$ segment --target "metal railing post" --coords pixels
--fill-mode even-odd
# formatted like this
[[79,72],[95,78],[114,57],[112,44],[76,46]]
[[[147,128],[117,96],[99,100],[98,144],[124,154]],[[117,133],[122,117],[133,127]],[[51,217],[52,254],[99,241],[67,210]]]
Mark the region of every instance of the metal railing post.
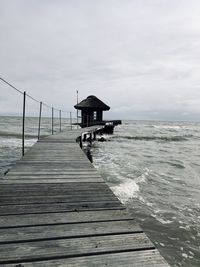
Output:
[[70,111],[70,121],[71,131],[72,129],[72,113]]
[[42,107],[42,102],[40,102],[40,108],[39,115],[39,119],[38,132],[38,141],[40,139],[40,135],[41,121]]
[[61,119],[62,121],[61,116],[61,110],[59,110],[59,115],[60,127],[60,133],[62,131],[61,124]]
[[25,115],[26,99],[26,91],[24,91],[23,96],[23,115],[22,130],[22,156],[24,156],[25,152]]
[[78,128],[78,109],[77,111],[77,130]]
[[[77,110],[77,130],[78,128],[78,108]],[[77,105],[78,103],[78,93],[79,93],[77,89],[76,93],[77,91]]]
[[54,133],[54,108],[52,106],[52,136]]

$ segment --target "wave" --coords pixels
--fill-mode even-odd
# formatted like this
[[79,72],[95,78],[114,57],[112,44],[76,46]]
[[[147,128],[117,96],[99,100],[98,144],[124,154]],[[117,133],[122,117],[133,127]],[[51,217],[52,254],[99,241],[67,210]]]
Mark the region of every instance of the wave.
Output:
[[[22,134],[20,133],[8,132],[4,131],[0,131],[0,137],[7,138],[13,138],[20,139],[22,138]],[[35,134],[25,134],[25,137],[28,138],[37,138],[37,135]]]
[[176,162],[166,161],[160,160],[162,161],[157,161],[162,164],[167,164],[173,167],[175,167],[179,169],[185,169],[186,168],[183,162],[182,161]]
[[149,176],[149,172],[150,172],[148,168],[145,168],[143,173],[136,178],[135,179],[127,178],[117,186],[112,186],[111,188],[116,195],[118,196],[122,203],[124,203],[124,204],[131,199],[139,197],[138,196],[138,194],[140,190],[140,183],[145,183],[148,176]]
[[183,136],[116,136],[112,138],[117,139],[119,139],[117,138],[130,140],[143,141],[159,141],[172,142],[176,142],[187,141],[189,137],[190,138],[194,136],[191,135],[187,135]]
[[136,198],[139,190],[139,186],[136,181],[130,179],[126,179],[126,181],[122,183],[118,186],[115,186],[111,187],[111,188],[115,194],[116,195],[118,196],[122,203],[126,203],[129,199]]
[[185,167],[183,163],[181,165],[181,163],[167,162],[165,162],[173,167],[179,168],[180,169],[184,169]]
[[152,127],[157,129],[161,129],[174,130],[178,130],[182,129],[182,127],[178,125],[172,125],[174,126],[170,125],[153,125]]

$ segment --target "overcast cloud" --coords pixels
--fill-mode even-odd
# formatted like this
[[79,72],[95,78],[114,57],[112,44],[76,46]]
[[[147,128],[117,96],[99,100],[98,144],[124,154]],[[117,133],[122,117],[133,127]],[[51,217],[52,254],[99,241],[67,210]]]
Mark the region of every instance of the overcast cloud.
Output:
[[[107,113],[107,118],[127,119],[193,120],[200,120],[200,0],[194,0],[56,0],[4,0],[0,0],[0,76],[9,81],[21,90],[25,90],[34,97],[38,99],[65,110],[73,110],[73,106],[76,102],[76,90],[79,90],[79,96],[80,100],[92,94],[98,97],[111,106],[111,110]],[[19,114],[21,110],[21,97],[10,88],[0,81],[0,114]],[[35,107],[30,102],[29,111]]]

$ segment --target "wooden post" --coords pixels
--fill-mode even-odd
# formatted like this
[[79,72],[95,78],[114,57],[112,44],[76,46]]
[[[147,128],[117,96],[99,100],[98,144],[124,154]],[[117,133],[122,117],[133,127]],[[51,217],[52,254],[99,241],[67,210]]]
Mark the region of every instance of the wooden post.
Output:
[[94,130],[93,135],[93,140],[96,141],[96,132]]
[[87,134],[83,134],[83,142],[85,142],[87,138]]
[[38,132],[38,141],[40,137],[41,120],[42,108],[42,102],[40,102],[40,108],[39,115],[39,119]]
[[62,131],[61,124],[61,110],[59,110],[59,114],[60,126],[60,133]]
[[24,90],[23,99],[23,116],[22,131],[22,156],[24,156],[25,152],[25,113],[26,99],[26,93]]
[[52,136],[54,133],[54,108],[52,106]]
[[82,141],[82,134],[80,137],[80,148],[82,149],[83,146]]
[[92,132],[90,132],[89,135],[89,142],[91,145],[92,141]]

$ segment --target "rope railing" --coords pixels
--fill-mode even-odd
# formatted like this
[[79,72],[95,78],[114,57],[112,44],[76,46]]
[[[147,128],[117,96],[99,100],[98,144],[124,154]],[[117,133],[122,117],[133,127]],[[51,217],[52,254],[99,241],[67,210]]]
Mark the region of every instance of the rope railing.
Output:
[[26,92],[19,89],[6,80],[1,77],[0,76],[0,80],[7,85],[19,93],[23,96],[23,101],[22,120],[22,154],[24,157],[25,151],[25,128],[26,108],[26,99],[28,98],[35,102],[39,104],[39,108],[38,125],[38,129],[37,136],[38,140],[40,139],[41,127],[42,113],[43,107],[45,107],[51,110],[51,134],[53,135],[55,131],[55,120],[54,122],[55,117],[55,113],[56,111],[59,112],[59,130],[61,133],[62,129],[62,113],[67,113],[69,114],[70,122],[70,128],[72,131],[72,127],[73,123],[72,124],[73,119],[72,114],[76,112],[73,112],[69,111],[60,109],[56,107],[51,106],[46,103],[35,98]]

